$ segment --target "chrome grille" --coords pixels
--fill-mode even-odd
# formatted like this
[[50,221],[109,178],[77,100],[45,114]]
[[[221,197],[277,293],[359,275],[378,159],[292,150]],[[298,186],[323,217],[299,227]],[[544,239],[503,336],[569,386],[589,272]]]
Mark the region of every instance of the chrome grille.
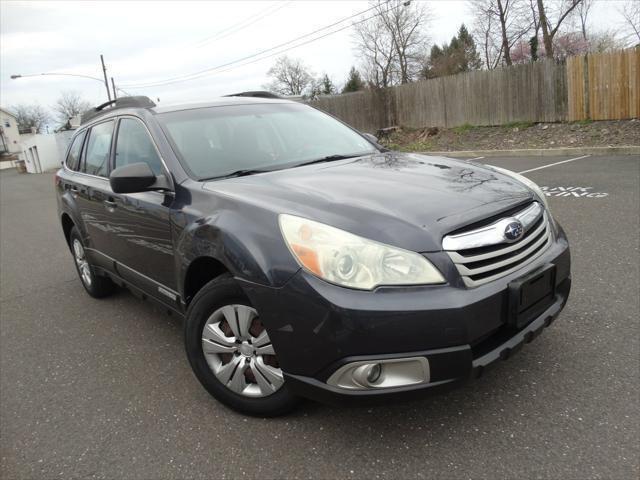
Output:
[[[443,240],[443,248],[449,255],[463,279],[466,287],[475,287],[509,274],[530,263],[540,256],[550,245],[552,241],[552,234],[547,213],[539,203],[535,202],[512,216],[500,219],[488,225],[471,230],[447,236]],[[524,233],[519,239],[511,243],[507,241],[504,234],[506,226],[517,219],[523,225]]]

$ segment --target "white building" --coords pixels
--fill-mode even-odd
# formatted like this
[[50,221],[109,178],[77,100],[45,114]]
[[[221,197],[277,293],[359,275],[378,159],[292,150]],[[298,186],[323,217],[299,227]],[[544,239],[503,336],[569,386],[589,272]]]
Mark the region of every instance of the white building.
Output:
[[0,107],[0,153],[8,153],[13,154],[22,152],[21,141],[18,128],[18,123],[16,117],[11,113]]

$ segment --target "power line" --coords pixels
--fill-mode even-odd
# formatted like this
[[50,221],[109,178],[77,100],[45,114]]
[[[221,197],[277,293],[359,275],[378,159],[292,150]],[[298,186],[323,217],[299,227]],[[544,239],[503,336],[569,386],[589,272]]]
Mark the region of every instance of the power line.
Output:
[[[331,24],[285,42],[253,54],[219,65],[185,75],[170,78],[163,80],[138,84],[124,84],[129,88],[143,88],[167,85],[184,81],[197,79],[213,71],[217,70],[258,57],[266,53],[274,51],[303,39],[310,37],[318,33],[336,26],[379,7],[391,1],[387,0],[384,4],[376,5]],[[378,12],[377,14],[341,28],[330,32],[321,36],[280,51],[274,54],[263,57],[254,61],[258,61],[276,55],[321,39],[346,29],[380,15]],[[390,10],[392,10],[404,5],[400,4]],[[253,62],[243,63],[245,65]]]
[[211,36],[201,40],[192,45],[190,48],[200,48],[208,44],[227,37],[244,29],[256,23],[266,17],[275,13],[283,8],[292,1],[288,0],[279,5],[271,5],[257,13],[248,17],[243,20],[220,31]]

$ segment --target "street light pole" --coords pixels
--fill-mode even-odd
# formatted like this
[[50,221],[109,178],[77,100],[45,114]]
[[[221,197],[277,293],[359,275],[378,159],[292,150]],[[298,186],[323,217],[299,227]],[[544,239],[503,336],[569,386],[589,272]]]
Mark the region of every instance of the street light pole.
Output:
[[103,56],[102,53],[100,56],[102,67],[104,78],[104,82],[107,92],[109,102],[110,100],[111,102],[111,96],[108,83],[106,69]]

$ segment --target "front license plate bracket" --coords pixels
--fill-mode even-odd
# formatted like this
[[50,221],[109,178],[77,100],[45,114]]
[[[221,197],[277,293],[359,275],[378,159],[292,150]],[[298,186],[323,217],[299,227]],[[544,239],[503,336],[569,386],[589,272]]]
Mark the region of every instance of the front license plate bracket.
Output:
[[548,264],[525,276],[515,280],[509,283],[508,314],[507,322],[510,326],[521,329],[533,320],[552,304],[555,298],[556,267],[552,264]]

